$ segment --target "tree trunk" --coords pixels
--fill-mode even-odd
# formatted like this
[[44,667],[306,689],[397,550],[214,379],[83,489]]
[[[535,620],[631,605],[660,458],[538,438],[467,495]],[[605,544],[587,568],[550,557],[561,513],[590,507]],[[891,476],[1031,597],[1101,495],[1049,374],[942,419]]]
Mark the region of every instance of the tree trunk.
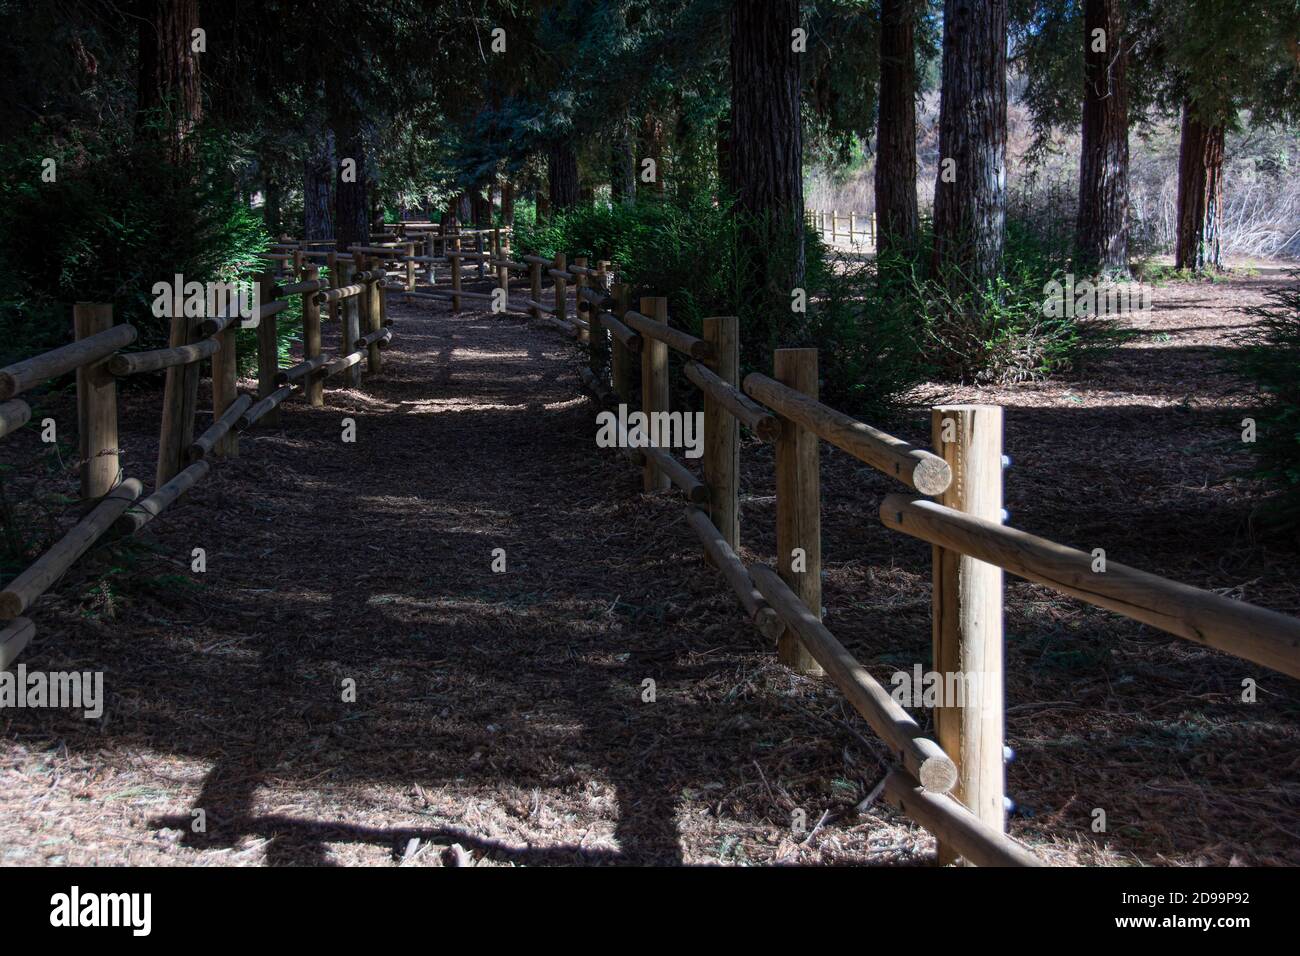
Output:
[[486,197],[483,187],[476,187],[470,192],[471,206],[471,213],[475,227],[484,228],[490,225],[491,215],[490,187]]
[[[1085,75],[1080,162],[1080,187],[1076,239],[1078,270],[1085,274],[1128,275],[1128,175],[1129,163],[1127,85],[1125,77],[1128,53],[1123,35],[1123,14],[1121,0],[1085,0],[1084,21],[1084,67]],[[1096,30],[1104,31],[1104,46],[1093,39]]]
[[[335,229],[336,249],[346,252],[352,244],[368,245],[370,234],[370,206],[367,187],[364,138],[358,128],[334,129],[339,156],[336,165],[335,194]],[[355,170],[345,169],[345,162],[350,159],[355,161]],[[345,173],[349,173],[350,181],[345,181]]]
[[283,189],[278,172],[264,162],[262,163],[264,196],[263,209],[264,223],[268,232],[273,236],[278,237],[283,233],[282,209],[283,199]]
[[723,201],[732,194],[734,190],[731,179],[732,163],[730,151],[731,143],[731,126],[729,116],[718,118],[715,136],[716,140],[715,144],[719,201]]
[[616,203],[629,203],[635,200],[637,177],[637,165],[629,125],[624,121],[616,131],[614,140],[611,145],[610,168],[611,198]]
[[800,55],[792,49],[792,32],[799,27],[799,0],[734,0],[730,13],[731,91],[731,176],[747,248],[752,252],[762,290],[772,309],[769,334],[778,341],[793,333],[792,290],[803,287],[804,269],[801,114],[800,109]]
[[934,208],[934,273],[954,288],[969,284],[980,288],[1000,271],[1005,225],[1005,161],[1007,130],[1006,66],[1007,0],[945,0],[942,85],[940,111],[939,171],[936,182]]
[[875,180],[877,253],[911,251],[915,245],[919,222],[916,183],[916,110],[915,28],[916,0],[882,0],[881,13],[879,102]]
[[1184,104],[1180,147],[1178,193],[1178,223],[1175,259],[1175,268],[1200,272],[1222,269],[1220,242],[1220,215],[1222,207],[1222,182],[1225,146],[1225,127],[1221,124],[1207,125],[1197,114],[1194,102]]
[[173,161],[179,164],[193,160],[194,146],[192,135],[202,116],[201,82],[199,56],[192,48],[192,31],[199,27],[198,0],[137,0],[139,69],[135,123],[137,134],[161,136]]
[[[666,134],[666,125],[656,112],[649,112],[643,115],[637,137],[637,154],[634,160],[634,174],[639,182],[645,187],[645,192],[651,196],[662,197],[665,189],[666,170],[664,165]],[[645,170],[644,164],[646,159],[653,159],[654,180],[646,183],[642,178]]]
[[332,212],[332,187],[334,178],[333,135],[327,131],[313,143],[314,149],[309,150],[304,162],[304,226],[303,239],[326,239],[335,237]]
[[548,158],[550,206],[558,213],[578,205],[580,197],[577,156],[571,144],[566,141],[552,144]]
[[501,185],[501,216],[503,225],[513,226],[514,222],[514,202],[515,194],[513,181],[504,180]]

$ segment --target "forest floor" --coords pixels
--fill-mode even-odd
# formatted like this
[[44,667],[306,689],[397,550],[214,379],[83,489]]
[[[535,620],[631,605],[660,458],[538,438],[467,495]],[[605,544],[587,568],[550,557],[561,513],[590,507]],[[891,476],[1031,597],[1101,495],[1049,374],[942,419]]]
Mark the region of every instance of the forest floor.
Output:
[[[0,710],[0,864],[442,864],[459,844],[475,864],[926,864],[934,858],[930,836],[881,802],[860,807],[889,765],[886,749],[827,682],[788,674],[701,556],[676,493],[642,494],[639,475],[618,453],[595,448],[594,406],[579,393],[577,346],[535,322],[391,299],[397,334],[383,371],[358,389],[327,387],[325,408],[285,405],[280,424],[244,433],[240,450],[133,542],[84,560],[34,610],[38,636],[19,661],[35,671],[103,671],[108,705],[101,721],[60,710]],[[1006,581],[1008,792],[1017,805],[1009,830],[1056,864],[1300,864],[1300,685],[1273,673],[1011,579]],[[1289,612],[1300,613],[1296,553],[1272,548],[1251,529],[1252,486],[1241,478],[1240,417],[1250,397],[1223,361],[1251,306],[1283,278],[1271,274],[1157,288],[1154,311],[1127,319],[1134,336],[1070,378],[1012,388],[922,389],[894,432],[924,442],[930,403],[977,400],[1006,406],[1007,503],[1013,525],[1156,573]],[[835,449],[822,446],[826,624],[881,679],[929,660],[929,547],[883,529],[876,510],[891,482]],[[742,449],[745,559],[770,560],[773,544],[772,448],[748,441]],[[150,480],[156,448],[158,392],[132,388],[123,397],[124,470]],[[76,492],[65,474],[23,484],[28,466],[6,476],[8,499]],[[3,445],[3,464],[29,462],[42,451],[30,427]],[[37,415],[76,421],[68,399],[51,396]],[[1241,702],[1242,678],[1259,680],[1258,703]],[[356,443],[341,442],[341,419],[356,420]],[[190,572],[195,547],[206,549],[206,573]],[[496,548],[505,549],[506,572],[491,569]]]

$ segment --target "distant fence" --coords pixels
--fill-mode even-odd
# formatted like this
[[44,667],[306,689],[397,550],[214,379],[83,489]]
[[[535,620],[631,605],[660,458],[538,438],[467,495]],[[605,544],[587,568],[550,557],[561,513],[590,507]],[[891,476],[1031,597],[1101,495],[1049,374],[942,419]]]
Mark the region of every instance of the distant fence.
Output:
[[[231,313],[186,317],[180,307],[171,322],[169,348],[146,351],[121,351],[136,340],[137,330],[129,324],[114,325],[111,304],[79,303],[74,307],[75,342],[0,369],[0,436],[7,435],[31,419],[31,407],[16,396],[52,378],[76,371],[80,484],[81,499],[90,509],[66,534],[0,592],[0,670],[8,667],[35,635],[35,625],[23,614],[110,529],[121,536],[137,533],[208,474],[211,460],[238,456],[238,434],[258,422],[273,423],[281,403],[297,392],[312,405],[323,405],[324,380],[343,373],[358,385],[363,360],[371,373],[381,368],[380,351],[391,342],[393,331],[386,317],[384,275],[364,257],[329,253],[329,279],[319,277],[319,267],[298,261],[293,283],[279,286],[270,272],[257,276],[261,302],[250,318]],[[138,501],[144,486],[139,478],[121,478],[118,441],[117,378],[166,369],[154,493]],[[275,316],[286,309],[293,294],[302,296],[304,362],[280,369]],[[236,392],[236,331],[242,326],[258,329],[258,389],[256,398]],[[194,438],[200,362],[211,362],[213,407],[210,427]],[[341,325],[337,357],[322,354],[321,306]]]
[[833,247],[841,247],[845,245],[856,251],[876,251],[876,218],[874,212],[864,216],[852,211],[843,214],[835,210],[814,210],[806,210],[806,216],[809,226],[817,231],[824,242]]

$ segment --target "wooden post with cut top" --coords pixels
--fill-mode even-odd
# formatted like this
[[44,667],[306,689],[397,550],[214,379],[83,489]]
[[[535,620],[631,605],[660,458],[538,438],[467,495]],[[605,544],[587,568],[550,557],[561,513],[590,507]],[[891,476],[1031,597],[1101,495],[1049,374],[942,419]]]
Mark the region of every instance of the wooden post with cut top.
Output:
[[[779,575],[800,598],[818,621],[822,618],[821,589],[819,439],[813,431],[783,417],[776,445],[776,491],[777,557]],[[774,379],[814,399],[818,398],[818,351],[810,348],[777,349],[774,355]],[[786,628],[778,641],[779,660],[797,673],[815,675],[823,670],[792,629]]]
[[[1003,574],[1001,568],[936,545],[933,549],[933,670],[944,677],[943,688],[954,687],[965,699],[944,701],[934,712],[935,739],[958,767],[958,783],[952,794],[986,824],[1005,832],[1004,706],[1003,701]],[[1002,456],[1002,408],[995,406],[957,405],[932,408],[932,441],[935,453],[941,455],[951,468],[953,481],[937,500],[942,505],[995,523],[1002,523],[1003,493]],[[940,843],[940,863],[951,862],[956,854]]]

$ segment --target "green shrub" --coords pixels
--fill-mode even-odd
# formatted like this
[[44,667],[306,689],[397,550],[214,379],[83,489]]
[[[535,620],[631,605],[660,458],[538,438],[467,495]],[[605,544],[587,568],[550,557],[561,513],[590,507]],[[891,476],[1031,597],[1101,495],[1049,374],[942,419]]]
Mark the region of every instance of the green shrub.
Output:
[[0,148],[0,167],[9,172],[0,182],[0,292],[0,329],[11,333],[4,345],[11,359],[67,342],[70,332],[70,303],[77,301],[113,302],[117,321],[130,321],[140,332],[137,348],[156,348],[166,343],[168,320],[152,315],[153,283],[182,274],[186,281],[227,281],[247,277],[251,262],[270,242],[258,216],[241,201],[225,174],[226,143],[211,137],[200,144],[198,161],[192,169],[179,168],[153,149],[131,149],[120,143],[102,143],[93,152],[82,145],[64,155],[55,153],[57,181],[41,182],[42,149],[29,142]]
[[579,207],[536,224],[516,223],[516,242],[522,250],[550,257],[559,252],[615,262],[621,280],[631,285],[633,302],[641,295],[666,295],[674,325],[699,336],[705,316],[734,314],[740,319],[742,372],[771,372],[771,354],[774,347],[814,345],[821,349],[822,398],[849,413],[873,415],[889,407],[901,391],[918,381],[914,325],[899,321],[896,314],[879,315],[864,304],[875,281],[862,267],[835,261],[812,231],[805,235],[807,318],[802,329],[789,335],[782,326],[783,316],[774,317],[751,295],[756,267],[740,218],[701,195],[682,205],[660,201]]
[[[1247,447],[1254,453],[1257,463],[1255,475],[1268,483],[1275,493],[1264,505],[1263,512],[1282,529],[1293,531],[1300,529],[1300,374],[1300,287],[1294,284],[1269,291],[1270,304],[1246,310],[1260,321],[1242,335],[1239,367],[1260,389],[1260,406],[1253,414],[1256,421],[1256,441]],[[1293,280],[1300,280],[1300,271],[1290,273]]]

